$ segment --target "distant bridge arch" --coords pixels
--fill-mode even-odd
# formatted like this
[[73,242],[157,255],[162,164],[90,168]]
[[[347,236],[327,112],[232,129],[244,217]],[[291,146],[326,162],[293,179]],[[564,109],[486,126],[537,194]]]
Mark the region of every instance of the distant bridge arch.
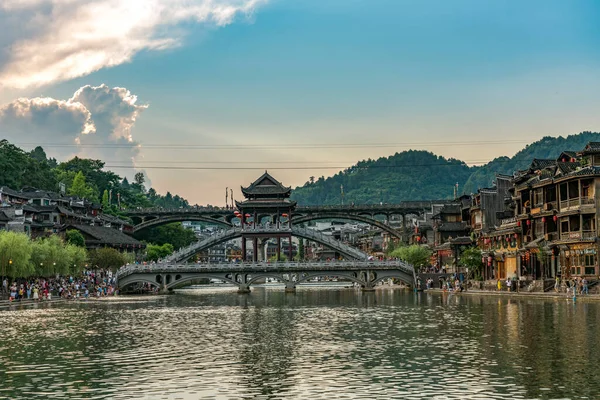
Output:
[[174,214],[176,215],[161,216],[151,219],[146,220],[134,226],[134,233],[148,228],[162,225],[175,222],[193,221],[204,222],[210,224],[223,226],[227,227],[231,227],[234,225],[224,219],[219,219],[205,215],[183,214]]
[[334,212],[321,212],[321,213],[302,215],[292,216],[292,224],[300,224],[312,221],[319,220],[329,219],[362,222],[378,228],[389,233],[397,238],[402,239],[402,233],[388,225],[367,214],[368,216],[364,214],[350,214]]

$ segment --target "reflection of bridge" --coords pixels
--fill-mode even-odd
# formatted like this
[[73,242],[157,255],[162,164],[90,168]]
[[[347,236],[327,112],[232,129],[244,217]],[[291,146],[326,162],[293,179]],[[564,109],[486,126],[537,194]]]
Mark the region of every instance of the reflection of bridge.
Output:
[[123,268],[117,272],[117,280],[119,288],[124,289],[130,285],[144,283],[159,287],[163,290],[170,290],[191,285],[202,279],[217,279],[238,286],[239,292],[244,293],[249,292],[250,285],[265,278],[273,278],[285,284],[287,291],[293,291],[297,284],[324,277],[333,277],[358,283],[366,291],[374,290],[375,285],[380,281],[391,278],[396,278],[410,285],[415,285],[416,277],[413,267],[401,261],[334,261],[332,262],[301,262],[267,263],[183,264],[132,265]]
[[[448,200],[439,201],[409,201],[396,204],[370,205],[326,206],[300,206],[295,209],[294,214],[290,216],[294,224],[304,223],[309,221],[327,219],[348,220],[366,223],[386,231],[395,236],[399,237],[401,233],[388,224],[392,216],[401,216],[406,229],[407,215],[421,215],[430,210],[433,204],[447,204]],[[170,209],[162,209],[158,208],[129,210],[125,212],[134,222],[134,232],[151,227],[173,222],[192,221],[197,221],[230,227],[234,225],[232,221],[236,218],[232,210],[213,207]],[[276,222],[277,215],[265,214],[259,214],[256,218],[260,221]]]
[[314,230],[294,226],[290,229],[280,228],[281,229],[263,227],[251,228],[247,228],[243,229],[239,227],[230,229],[210,236],[203,240],[181,249],[166,258],[164,262],[171,263],[177,263],[185,261],[196,254],[202,251],[224,242],[241,237],[245,233],[252,233],[257,237],[264,236],[264,238],[269,238],[275,233],[283,233],[302,238],[322,244],[338,252],[349,259],[366,260],[368,255],[353,247],[347,245],[331,237],[323,234]]

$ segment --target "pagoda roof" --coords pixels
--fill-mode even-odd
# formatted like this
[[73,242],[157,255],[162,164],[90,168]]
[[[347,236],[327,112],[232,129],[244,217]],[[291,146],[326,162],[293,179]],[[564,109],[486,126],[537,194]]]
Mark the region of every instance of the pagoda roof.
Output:
[[269,196],[277,197],[283,195],[287,197],[291,192],[291,187],[286,187],[266,171],[266,172],[247,187],[240,187],[245,197],[255,196],[266,197],[271,197]]

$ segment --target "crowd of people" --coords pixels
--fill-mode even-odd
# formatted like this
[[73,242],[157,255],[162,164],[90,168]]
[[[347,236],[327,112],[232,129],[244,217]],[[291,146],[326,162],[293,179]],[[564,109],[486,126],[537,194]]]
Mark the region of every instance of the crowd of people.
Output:
[[41,301],[50,300],[54,297],[70,300],[73,299],[86,299],[90,297],[99,297],[112,296],[117,294],[116,283],[116,278],[111,271],[99,270],[101,271],[85,271],[81,276],[58,276],[50,278],[25,278],[16,280],[10,283],[5,277],[2,282],[2,289],[3,293],[7,293],[9,301],[19,301],[26,300]]

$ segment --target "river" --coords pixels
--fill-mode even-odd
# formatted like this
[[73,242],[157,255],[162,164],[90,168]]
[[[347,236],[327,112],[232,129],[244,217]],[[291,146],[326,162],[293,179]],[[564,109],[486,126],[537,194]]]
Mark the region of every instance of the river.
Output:
[[0,310],[0,398],[21,399],[85,398],[102,399],[478,399],[600,399],[600,303],[555,299],[513,298],[488,296],[415,293],[387,287],[370,294],[351,289],[298,289],[295,294],[283,293],[283,289],[255,288],[250,295],[238,295],[232,287],[180,291],[177,295],[148,297],[123,297],[99,301],[60,303]]

